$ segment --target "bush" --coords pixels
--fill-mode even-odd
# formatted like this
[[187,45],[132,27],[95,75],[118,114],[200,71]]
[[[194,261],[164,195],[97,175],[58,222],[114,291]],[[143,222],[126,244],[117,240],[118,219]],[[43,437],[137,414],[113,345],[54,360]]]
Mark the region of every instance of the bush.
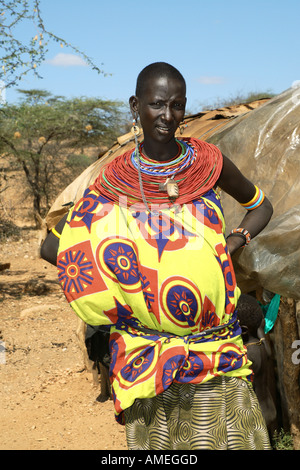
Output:
[[278,432],[276,430],[273,436],[273,448],[276,450],[293,450],[293,439],[290,433],[287,432],[282,429]]
[[12,222],[8,220],[0,220],[0,242],[3,242],[8,238],[18,239],[20,236],[20,228],[18,227]]

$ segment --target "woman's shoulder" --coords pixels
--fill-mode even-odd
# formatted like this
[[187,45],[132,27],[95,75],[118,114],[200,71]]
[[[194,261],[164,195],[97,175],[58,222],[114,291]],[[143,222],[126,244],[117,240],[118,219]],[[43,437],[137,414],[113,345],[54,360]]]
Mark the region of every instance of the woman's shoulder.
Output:
[[217,155],[221,158],[222,158],[222,153],[221,151],[216,145],[201,139],[194,137],[182,137],[177,140],[181,140],[187,143],[198,150],[206,151],[215,153]]

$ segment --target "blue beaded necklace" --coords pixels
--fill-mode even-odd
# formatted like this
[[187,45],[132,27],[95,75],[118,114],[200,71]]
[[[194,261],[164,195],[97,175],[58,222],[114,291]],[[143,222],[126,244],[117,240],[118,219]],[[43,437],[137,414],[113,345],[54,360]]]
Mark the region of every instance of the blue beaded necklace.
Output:
[[194,149],[185,142],[176,139],[177,144],[179,148],[179,154],[173,159],[169,161],[165,162],[160,162],[147,158],[142,152],[143,147],[143,143],[139,144],[138,153],[136,148],[132,153],[131,160],[133,165],[144,174],[151,175],[166,176],[166,177],[177,174],[190,166],[195,160]]

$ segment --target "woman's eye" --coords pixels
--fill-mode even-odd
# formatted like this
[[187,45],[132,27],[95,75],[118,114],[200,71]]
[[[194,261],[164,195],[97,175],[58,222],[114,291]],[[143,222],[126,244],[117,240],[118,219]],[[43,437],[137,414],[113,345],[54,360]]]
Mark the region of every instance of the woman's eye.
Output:
[[159,108],[163,106],[163,103],[159,101],[151,103],[151,106],[157,108]]
[[[150,106],[156,109],[157,109],[161,108],[165,106],[165,103],[161,101],[156,101],[151,103],[150,102]],[[182,103],[177,102],[173,104],[172,103],[172,107],[177,110],[181,110],[185,108],[183,107],[186,106]]]

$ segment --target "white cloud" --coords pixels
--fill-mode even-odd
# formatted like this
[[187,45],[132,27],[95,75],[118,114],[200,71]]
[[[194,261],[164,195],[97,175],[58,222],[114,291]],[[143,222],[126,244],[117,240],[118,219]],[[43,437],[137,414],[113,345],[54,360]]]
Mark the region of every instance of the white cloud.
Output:
[[215,85],[222,84],[226,81],[225,80],[223,77],[213,76],[202,76],[197,79],[197,81],[200,83],[206,85]]
[[58,53],[54,58],[46,61],[46,63],[50,64],[50,65],[63,67],[78,66],[87,66],[87,64],[81,57],[74,54]]

